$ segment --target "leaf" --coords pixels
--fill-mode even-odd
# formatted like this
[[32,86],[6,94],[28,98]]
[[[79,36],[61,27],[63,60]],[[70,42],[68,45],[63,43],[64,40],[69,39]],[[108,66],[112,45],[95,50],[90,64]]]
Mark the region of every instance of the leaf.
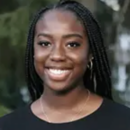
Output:
[[0,106],[0,117],[4,116],[4,115],[9,113],[10,112],[11,112],[9,109],[1,105]]

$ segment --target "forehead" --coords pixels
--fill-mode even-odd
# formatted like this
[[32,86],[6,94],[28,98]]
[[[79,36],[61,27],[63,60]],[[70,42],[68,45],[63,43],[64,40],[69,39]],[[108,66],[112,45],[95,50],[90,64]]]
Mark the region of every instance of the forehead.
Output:
[[59,29],[64,29],[66,32],[66,30],[75,31],[84,32],[84,27],[82,23],[79,19],[73,12],[59,9],[52,9],[54,10],[50,10],[45,13],[38,21],[36,25],[36,32],[44,29],[45,30],[52,31],[54,29],[58,30]]

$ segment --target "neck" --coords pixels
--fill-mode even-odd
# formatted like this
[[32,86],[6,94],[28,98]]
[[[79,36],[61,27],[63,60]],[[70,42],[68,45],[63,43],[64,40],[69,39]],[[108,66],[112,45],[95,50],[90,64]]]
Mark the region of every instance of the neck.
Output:
[[83,86],[82,87],[78,87],[71,91],[65,94],[61,95],[57,94],[53,92],[47,91],[44,89],[44,92],[42,96],[42,100],[44,105],[50,107],[48,108],[57,109],[55,110],[60,109],[68,109],[73,108],[79,104],[79,103],[84,101],[87,96],[89,96],[88,93],[87,89]]

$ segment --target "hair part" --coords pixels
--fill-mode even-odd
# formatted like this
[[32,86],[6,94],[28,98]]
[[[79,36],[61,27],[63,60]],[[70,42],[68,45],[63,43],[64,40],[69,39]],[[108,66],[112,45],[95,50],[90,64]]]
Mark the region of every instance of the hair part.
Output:
[[[112,86],[111,79],[111,74],[108,60],[104,44],[102,35],[101,30],[97,21],[93,16],[89,10],[81,4],[75,1],[69,0],[62,0],[57,3],[53,5],[45,7],[36,13],[35,17],[31,23],[28,34],[27,44],[26,53],[25,65],[28,88],[33,101],[39,98],[43,92],[43,82],[37,74],[35,70],[33,57],[34,55],[34,45],[33,47],[34,42],[35,28],[36,24],[38,21],[47,11],[55,9],[61,9],[73,12],[82,23],[88,36],[90,49],[93,56],[94,57],[93,62],[92,80],[90,77],[91,72],[87,68],[87,70],[83,78],[84,78],[84,83],[86,88],[95,93],[103,97],[107,98],[112,99],[112,94],[111,90]],[[95,88],[93,79],[95,78],[96,82],[96,88]]]

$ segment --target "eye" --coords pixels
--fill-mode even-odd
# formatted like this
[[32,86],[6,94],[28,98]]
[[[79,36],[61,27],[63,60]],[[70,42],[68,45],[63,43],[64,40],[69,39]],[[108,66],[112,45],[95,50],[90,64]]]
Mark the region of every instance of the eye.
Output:
[[67,45],[69,47],[79,47],[80,45],[80,43],[76,42],[72,42]]
[[38,42],[39,45],[44,46],[50,46],[52,44],[50,42],[46,41],[42,41]]

